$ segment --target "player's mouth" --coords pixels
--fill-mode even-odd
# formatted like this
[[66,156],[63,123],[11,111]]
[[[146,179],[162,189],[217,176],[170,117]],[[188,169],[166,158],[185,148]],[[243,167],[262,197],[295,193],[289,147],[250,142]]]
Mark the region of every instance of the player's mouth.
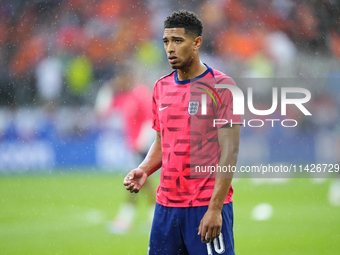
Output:
[[170,64],[173,64],[177,62],[177,57],[173,56],[169,56],[168,59]]

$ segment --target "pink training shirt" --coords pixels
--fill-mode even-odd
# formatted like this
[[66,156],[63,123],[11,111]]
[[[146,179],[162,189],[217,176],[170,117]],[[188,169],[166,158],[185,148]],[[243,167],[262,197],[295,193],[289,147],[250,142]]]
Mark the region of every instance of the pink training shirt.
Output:
[[[213,192],[215,180],[213,175],[197,171],[197,167],[214,166],[218,165],[221,151],[219,146],[217,130],[224,125],[213,126],[213,119],[224,119],[235,123],[242,123],[241,116],[233,114],[232,95],[229,89],[215,89],[215,84],[227,84],[236,86],[232,78],[207,66],[207,70],[202,74],[194,79],[182,81],[177,80],[177,70],[161,78],[155,83],[153,94],[153,129],[161,132],[163,154],[160,185],[157,190],[157,203],[170,207],[185,207],[208,206]],[[233,189],[231,185],[224,204],[232,202]],[[206,105],[202,97],[202,93],[206,99]]]

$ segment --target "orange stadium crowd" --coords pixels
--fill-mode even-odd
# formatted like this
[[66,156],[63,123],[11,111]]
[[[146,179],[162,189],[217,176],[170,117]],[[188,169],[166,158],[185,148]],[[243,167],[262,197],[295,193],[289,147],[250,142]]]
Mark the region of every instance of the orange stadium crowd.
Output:
[[[340,56],[340,4],[335,1],[325,0],[306,1],[302,0],[222,0],[200,1],[105,0],[71,0],[23,1],[3,0],[0,5],[0,105],[7,106],[42,104],[46,101],[55,101],[61,104],[93,104],[94,96],[103,83],[115,75],[116,67],[131,62],[136,63],[142,70],[153,69],[158,74],[164,75],[169,71],[161,51],[162,47],[161,35],[163,28],[162,20],[173,10],[188,9],[197,12],[205,24],[203,37],[204,41],[202,51],[204,55],[233,77],[326,77],[339,73],[338,60]],[[330,63],[313,73],[305,66],[311,57],[316,58],[321,64]],[[153,81],[146,81],[150,87]]]

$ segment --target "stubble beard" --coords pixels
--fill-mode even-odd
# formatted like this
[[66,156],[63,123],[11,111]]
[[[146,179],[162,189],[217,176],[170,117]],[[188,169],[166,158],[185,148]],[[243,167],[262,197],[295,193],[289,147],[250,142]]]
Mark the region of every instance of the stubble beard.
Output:
[[181,65],[177,66],[177,64],[171,66],[173,70],[174,69],[178,70],[176,69],[182,70],[186,68],[188,65],[189,67],[190,62],[189,60],[185,60]]

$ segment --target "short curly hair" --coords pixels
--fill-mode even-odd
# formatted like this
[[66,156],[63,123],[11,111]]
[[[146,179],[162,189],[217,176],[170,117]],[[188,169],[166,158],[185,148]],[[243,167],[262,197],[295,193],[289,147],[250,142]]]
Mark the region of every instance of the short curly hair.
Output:
[[181,11],[174,12],[169,16],[168,16],[164,22],[164,29],[169,28],[184,28],[185,30],[185,34],[193,34],[197,36],[201,36],[203,31],[203,25],[201,21],[195,13],[189,11],[183,10],[179,10]]

